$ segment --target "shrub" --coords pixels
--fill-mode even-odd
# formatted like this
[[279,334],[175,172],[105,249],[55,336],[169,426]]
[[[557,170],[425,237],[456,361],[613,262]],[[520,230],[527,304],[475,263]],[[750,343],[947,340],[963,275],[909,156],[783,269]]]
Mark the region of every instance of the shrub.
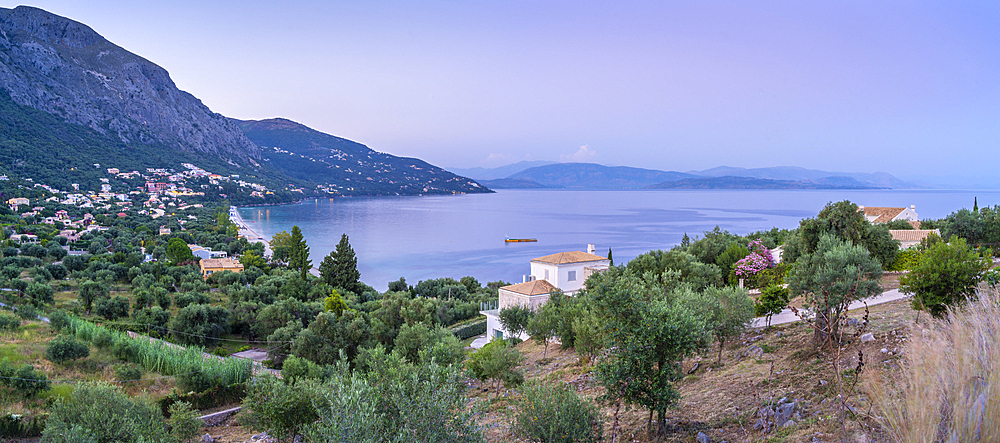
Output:
[[243,409],[248,413],[241,420],[255,428],[262,429],[273,429],[276,436],[283,436],[293,432],[298,432],[299,428],[313,422],[318,418],[317,412],[313,405],[314,401],[318,403],[321,393],[308,381],[289,384],[270,376],[265,376],[253,379],[248,383],[246,395],[243,402]]
[[143,372],[139,367],[133,364],[124,364],[116,367],[115,372],[115,380],[121,382],[130,382],[139,380],[142,378]]
[[514,431],[518,434],[533,441],[548,443],[596,442],[602,438],[602,422],[601,415],[596,406],[582,399],[567,385],[555,387],[539,384],[533,384],[523,388],[520,408],[515,418]]
[[91,343],[96,347],[100,349],[106,349],[111,347],[114,343],[114,338],[111,332],[105,329],[102,329],[95,332],[91,338]]
[[39,315],[39,311],[35,307],[31,305],[23,305],[18,307],[17,315],[23,319],[28,320],[37,320]]
[[59,399],[52,408],[43,433],[43,441],[51,443],[106,442],[135,443],[156,441],[161,442],[170,441],[161,412],[151,404],[140,398],[134,399],[130,398],[117,387],[102,383],[78,385],[68,398]]
[[962,238],[957,238],[948,243],[936,243],[921,254],[910,272],[900,278],[901,290],[914,294],[913,301],[914,308],[928,310],[933,316],[941,316],[952,306],[970,296],[974,296],[976,285],[982,280],[984,272],[989,268],[989,260],[981,258]]
[[61,310],[53,310],[49,315],[50,325],[56,329],[60,331],[69,326],[69,316],[65,311]]
[[772,285],[763,289],[757,303],[755,303],[755,316],[767,316],[767,326],[770,327],[770,320],[773,315],[781,312],[787,305],[789,301],[789,293],[788,289],[780,285]]
[[196,437],[205,422],[198,417],[198,411],[193,410],[190,403],[180,401],[172,404],[169,409],[169,418],[168,423],[171,429],[170,433],[177,442],[186,442],[190,441]]
[[487,324],[486,320],[482,320],[453,329],[453,332],[459,340],[465,340],[469,338],[484,334],[486,332]]
[[909,270],[913,268],[919,258],[920,254],[919,248],[909,248],[900,251],[896,256],[895,260],[892,263],[887,270],[895,272]]
[[30,397],[47,390],[51,387],[51,383],[43,372],[37,370],[31,365],[24,365],[12,373],[13,379],[9,379],[9,385],[23,395]]
[[46,358],[55,363],[62,363],[80,358],[84,358],[89,356],[89,347],[85,344],[78,341],[71,336],[61,335],[49,342],[46,351]]
[[522,363],[524,358],[519,351],[511,347],[504,340],[493,340],[482,348],[470,354],[469,358],[466,362],[466,366],[476,378],[484,382],[495,380],[498,397],[501,380],[508,385],[516,386],[524,381],[523,374],[515,369]]
[[5,314],[0,314],[0,330],[15,330],[19,328],[22,320],[17,317]]
[[292,383],[302,379],[312,379],[321,380],[324,376],[324,371],[322,367],[311,361],[294,356],[289,356],[285,361],[281,370],[282,379]]

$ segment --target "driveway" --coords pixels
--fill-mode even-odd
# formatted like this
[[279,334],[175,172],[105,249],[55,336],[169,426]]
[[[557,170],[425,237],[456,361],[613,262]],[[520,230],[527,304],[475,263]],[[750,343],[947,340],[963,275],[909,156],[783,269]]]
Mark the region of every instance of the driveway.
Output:
[[[892,289],[870,298],[853,302],[849,305],[848,310],[860,309],[866,305],[871,306],[897,300],[911,297],[910,295],[900,292],[899,289]],[[770,325],[774,325],[790,323],[801,320],[792,310],[786,308],[781,313],[772,315]],[[765,317],[758,317],[753,320],[751,326],[755,328],[762,328],[766,326],[767,322]]]

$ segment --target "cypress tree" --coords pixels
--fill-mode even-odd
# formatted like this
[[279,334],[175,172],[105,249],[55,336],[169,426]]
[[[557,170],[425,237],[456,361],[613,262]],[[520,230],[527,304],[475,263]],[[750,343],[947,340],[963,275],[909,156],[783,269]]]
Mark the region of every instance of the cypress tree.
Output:
[[309,260],[309,248],[303,236],[299,227],[296,225],[292,227],[291,240],[291,247],[289,253],[289,268],[300,270],[300,279],[305,280],[308,272],[311,267],[311,260]]
[[357,268],[357,258],[349,242],[348,236],[345,233],[336,247],[329,255],[324,258],[319,268],[321,276],[326,283],[335,288],[340,288],[357,294],[360,289],[360,274]]

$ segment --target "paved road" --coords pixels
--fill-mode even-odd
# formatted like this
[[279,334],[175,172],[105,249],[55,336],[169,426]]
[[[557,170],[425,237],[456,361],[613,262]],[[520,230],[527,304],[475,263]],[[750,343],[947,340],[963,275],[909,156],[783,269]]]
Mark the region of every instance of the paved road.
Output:
[[[864,307],[866,302],[868,306],[870,306],[910,297],[909,294],[902,293],[897,289],[892,289],[870,298],[863,301],[856,301],[850,304],[848,310],[858,309]],[[790,323],[801,320],[798,316],[789,309],[785,309],[780,313],[772,316],[770,325],[774,325]],[[766,317],[758,317],[753,320],[752,327],[759,328],[766,327]]]

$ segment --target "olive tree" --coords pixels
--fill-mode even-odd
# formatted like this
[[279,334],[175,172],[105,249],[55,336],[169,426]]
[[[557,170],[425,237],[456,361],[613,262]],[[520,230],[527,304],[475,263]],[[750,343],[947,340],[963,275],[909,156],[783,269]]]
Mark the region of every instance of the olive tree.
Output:
[[879,281],[882,275],[882,269],[878,261],[870,255],[864,247],[850,244],[839,239],[832,234],[826,233],[820,237],[816,250],[799,258],[787,279],[791,295],[805,295],[806,307],[815,312],[815,320],[814,343],[825,344],[832,338],[837,337],[840,315],[846,311],[851,302],[867,298],[881,292]]

